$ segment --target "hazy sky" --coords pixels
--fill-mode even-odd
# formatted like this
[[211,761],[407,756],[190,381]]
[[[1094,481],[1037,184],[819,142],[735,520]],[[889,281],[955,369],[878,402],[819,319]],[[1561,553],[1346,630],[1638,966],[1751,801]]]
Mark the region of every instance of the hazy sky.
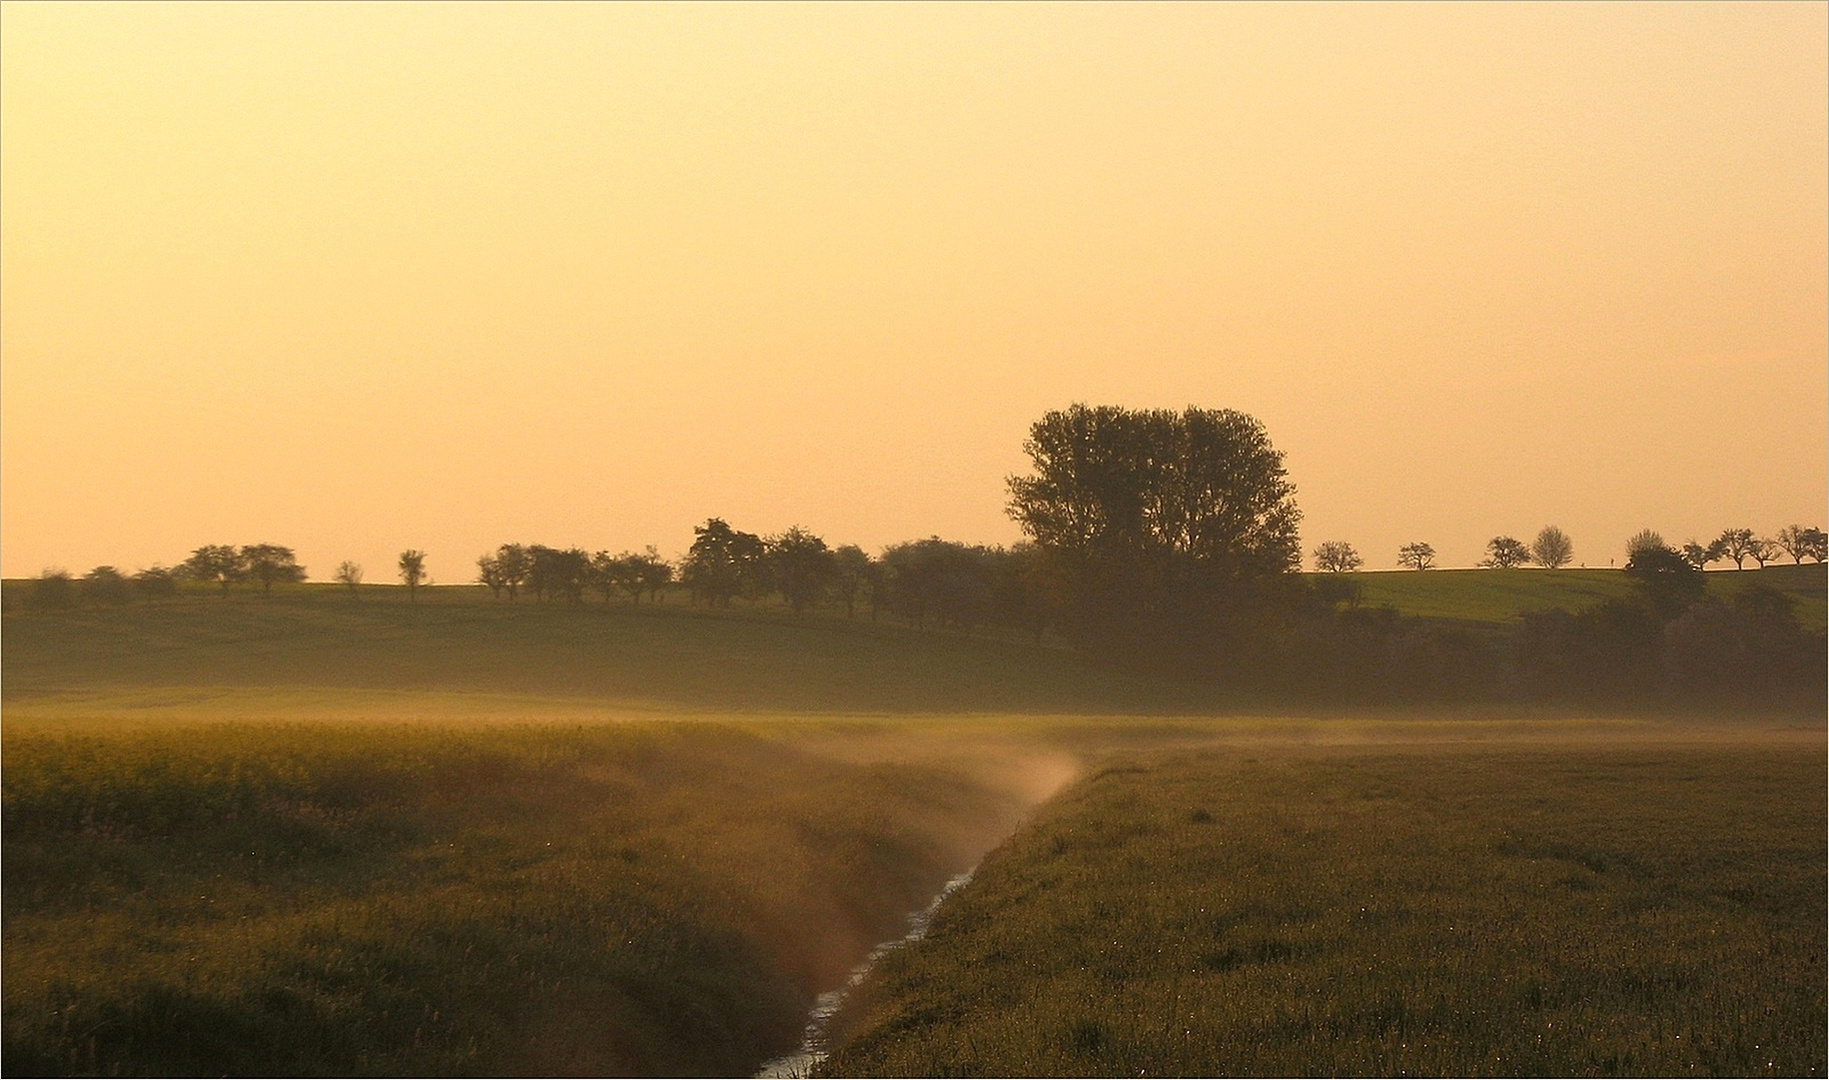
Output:
[[1240,408],[1264,421],[1297,486],[1304,546],[1341,538],[1384,567],[1405,541],[1431,541],[1448,564],[1472,564],[1489,538],[1561,524],[1583,562],[1605,566],[1642,526],[1673,539],[1825,521],[1829,6],[831,6],[3,6],[0,31],[0,573],[177,561],[201,543],[289,543],[318,579],[347,557],[386,580],[402,547],[425,548],[438,581],[469,579],[475,555],[506,540],[678,553],[707,515],[759,533],[797,524],[869,548],[921,536],[1011,542],[1004,487],[1031,421],[1070,402]]

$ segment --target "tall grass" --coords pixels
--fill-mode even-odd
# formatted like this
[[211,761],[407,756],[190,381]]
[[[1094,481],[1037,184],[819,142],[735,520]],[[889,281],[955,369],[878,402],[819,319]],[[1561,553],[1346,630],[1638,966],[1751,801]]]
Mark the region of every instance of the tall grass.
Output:
[[1822,1075],[1825,1070],[1825,765],[1820,742],[1806,749],[1665,746],[1433,751],[1248,749],[1123,760],[1074,787],[992,857],[940,914],[923,943],[890,957],[857,1004],[827,1069],[832,1075],[1690,1075]]
[[795,1043],[809,1001],[1010,823],[1012,802],[959,774],[931,768],[846,763],[725,727],[653,724],[554,728],[211,726],[75,735],[8,735],[5,745],[4,1003],[0,1063],[8,1074],[740,1073]]

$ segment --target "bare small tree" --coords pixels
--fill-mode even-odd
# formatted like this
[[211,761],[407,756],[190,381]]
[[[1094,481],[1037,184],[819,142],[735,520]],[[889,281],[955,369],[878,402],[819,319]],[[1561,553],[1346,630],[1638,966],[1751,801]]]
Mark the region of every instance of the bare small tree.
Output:
[[416,549],[409,549],[402,552],[398,561],[399,575],[403,583],[408,586],[410,599],[416,602],[416,590],[425,579],[424,564],[426,553]]
[[1753,550],[1757,541],[1752,530],[1744,528],[1725,529],[1716,542],[1724,555],[1735,562],[1737,570],[1744,569],[1744,561],[1753,555]]
[[1829,559],[1829,535],[1821,528],[1807,528],[1804,532],[1805,555],[1820,564]]
[[1550,569],[1559,569],[1573,560],[1573,544],[1569,537],[1556,525],[1548,525],[1541,530],[1531,546],[1530,553],[1532,559],[1540,565]]
[[1679,552],[1687,563],[1697,570],[1704,570],[1708,563],[1719,560],[1722,556],[1720,541],[1713,542],[1706,546],[1701,545],[1693,537],[1683,545]]
[[1509,536],[1501,536],[1491,539],[1487,546],[1488,556],[1480,565],[1492,569],[1511,569],[1529,562],[1531,557],[1529,549],[1523,542]]
[[1350,543],[1341,541],[1330,541],[1322,543],[1313,550],[1317,570],[1326,573],[1345,573],[1355,571],[1363,566],[1363,560]]
[[1400,548],[1398,565],[1420,571],[1433,567],[1436,554],[1432,546],[1425,542],[1414,542]]
[[346,559],[337,566],[334,576],[334,580],[348,588],[352,597],[358,595],[358,588],[363,578],[363,569],[360,564]]
[[500,559],[492,554],[484,554],[476,560],[479,572],[477,580],[491,589],[494,597],[499,600],[502,589],[507,586]]
[[1800,564],[1805,557],[1809,557],[1812,552],[1810,533],[1820,533],[1820,530],[1807,529],[1796,523],[1783,528],[1776,534],[1775,541],[1782,550],[1793,558],[1795,564]]

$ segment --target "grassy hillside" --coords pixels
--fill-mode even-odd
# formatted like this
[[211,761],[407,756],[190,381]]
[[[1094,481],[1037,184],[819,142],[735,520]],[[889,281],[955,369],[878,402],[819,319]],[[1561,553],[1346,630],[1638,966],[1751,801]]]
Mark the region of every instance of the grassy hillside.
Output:
[[[1632,585],[1619,570],[1522,568],[1510,570],[1435,570],[1423,572],[1381,572],[1346,575],[1361,587],[1361,603],[1368,606],[1391,606],[1404,615],[1492,624],[1507,622],[1526,611],[1556,608],[1575,612],[1632,594]],[[1727,597],[1754,585],[1777,589],[1791,598],[1800,623],[1822,629],[1829,618],[1829,593],[1823,564],[1770,566],[1762,571],[1711,571],[1704,577],[1711,593]]]
[[357,601],[339,589],[306,586],[274,592],[197,593],[160,603],[46,613],[12,610],[4,616],[4,680],[0,687],[9,703],[75,691],[166,687],[323,687],[396,691],[450,691],[586,698],[669,708],[758,711],[1085,712],[1183,711],[1213,707],[1210,691],[1164,685],[1090,668],[1063,649],[1037,646],[1030,640],[910,629],[898,623],[824,613],[795,617],[775,607],[716,611],[682,605],[498,603],[478,589],[422,590],[422,603],[408,604],[398,590],[376,589]]
[[924,942],[891,956],[854,1006],[827,1071],[833,1075],[1824,1075],[1825,1063],[1825,767],[1819,738],[1803,746],[1670,745],[1317,750],[1274,746],[1113,759],[1000,849],[941,911]]

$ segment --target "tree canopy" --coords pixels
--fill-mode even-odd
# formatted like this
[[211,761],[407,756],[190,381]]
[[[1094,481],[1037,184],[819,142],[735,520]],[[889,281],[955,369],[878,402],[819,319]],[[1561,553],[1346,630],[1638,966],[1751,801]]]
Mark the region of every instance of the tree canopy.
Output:
[[1137,410],[1079,405],[1048,413],[1033,425],[1025,447],[1035,475],[1009,478],[1009,512],[1035,544],[1033,575],[1062,615],[1063,630],[1087,653],[1113,662],[1167,665],[1199,671],[1244,663],[1238,644],[1249,637],[1247,610],[1276,603],[1286,577],[1299,566],[1298,511],[1280,455],[1257,420],[1233,410]]

